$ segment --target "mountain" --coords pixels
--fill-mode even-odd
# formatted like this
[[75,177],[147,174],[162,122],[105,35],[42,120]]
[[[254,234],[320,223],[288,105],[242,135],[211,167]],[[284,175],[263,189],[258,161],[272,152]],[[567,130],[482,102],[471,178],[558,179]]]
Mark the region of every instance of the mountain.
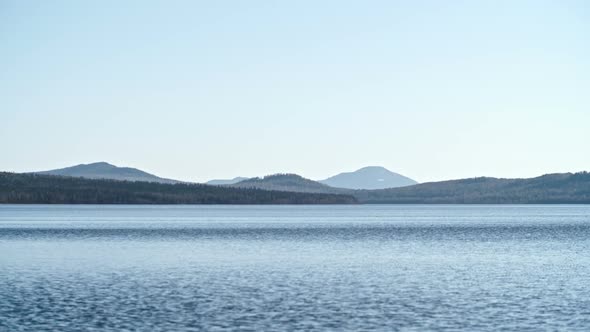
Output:
[[232,179],[217,179],[211,180],[205,183],[205,184],[212,185],[230,185],[249,179],[245,177],[236,177]]
[[36,172],[36,174],[47,175],[54,175],[86,178],[91,179],[105,179],[127,181],[138,181],[164,183],[179,183],[180,181],[162,178],[134,168],[124,167],[118,167],[105,162],[95,162],[97,163],[86,164],[82,164],[70,167],[46,171]]
[[81,177],[42,175],[34,173],[22,174],[0,172],[0,203],[23,204],[353,204],[357,201],[351,196],[327,194],[299,193],[236,188],[184,183],[169,184],[153,182],[125,181],[98,179],[89,179]]
[[332,187],[352,189],[380,189],[402,187],[417,184],[417,182],[407,177],[390,171],[385,168],[377,166],[368,166],[353,172],[348,172],[339,174],[320,181],[319,182]]
[[590,204],[590,172],[549,174],[538,177],[526,179],[502,179],[486,177],[426,183],[406,187],[377,190],[364,190],[354,191],[354,195],[361,203],[414,204],[503,204]]
[[231,185],[231,187],[238,188],[253,188],[267,190],[273,190],[297,192],[314,193],[348,194],[348,191],[330,187],[315,181],[307,179],[295,174],[276,174],[258,178],[251,178]]

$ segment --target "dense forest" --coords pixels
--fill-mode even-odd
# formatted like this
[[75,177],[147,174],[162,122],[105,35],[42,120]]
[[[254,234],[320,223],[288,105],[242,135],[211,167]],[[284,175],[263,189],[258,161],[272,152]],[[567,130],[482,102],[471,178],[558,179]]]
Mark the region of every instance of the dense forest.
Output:
[[534,178],[526,179],[503,179],[484,177],[449,181],[426,183],[406,187],[377,190],[362,190],[351,193],[362,203],[387,203],[398,204],[402,203],[451,204],[557,204],[561,203],[568,204],[590,204],[590,173],[582,172],[578,173],[549,174]]
[[87,179],[83,178],[33,174],[21,174],[0,172],[0,203],[68,204],[347,204],[356,203],[356,199],[352,196],[332,194],[286,192],[224,187],[199,184],[166,184],[150,182],[140,182]]

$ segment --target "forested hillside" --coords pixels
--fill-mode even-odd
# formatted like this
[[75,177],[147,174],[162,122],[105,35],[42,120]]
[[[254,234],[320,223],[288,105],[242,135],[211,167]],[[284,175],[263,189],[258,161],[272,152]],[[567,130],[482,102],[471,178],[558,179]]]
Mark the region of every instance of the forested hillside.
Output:
[[259,178],[260,177],[247,179],[231,185],[229,186],[236,188],[254,188],[268,190],[273,190],[312,193],[321,193],[342,194],[350,192],[350,190],[331,187],[313,180],[307,179],[295,174],[274,174]]
[[427,183],[407,187],[378,190],[368,190],[356,191],[352,194],[362,203],[428,203],[477,204],[543,204],[576,203],[590,204],[590,172],[550,174],[528,179],[501,179],[485,177],[469,179]]
[[329,194],[299,193],[223,187],[198,184],[165,184],[149,182],[138,182],[107,180],[98,180],[72,177],[32,174],[20,174],[0,172],[0,203],[72,204],[342,204],[357,203],[352,196]]

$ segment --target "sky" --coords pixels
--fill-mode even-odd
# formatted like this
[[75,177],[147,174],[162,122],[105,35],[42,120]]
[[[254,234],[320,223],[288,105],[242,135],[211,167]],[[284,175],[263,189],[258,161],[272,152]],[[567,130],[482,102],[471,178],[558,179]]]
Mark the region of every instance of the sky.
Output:
[[317,179],[371,165],[379,165],[422,182],[481,176],[508,177],[532,177],[547,173],[590,170],[590,1],[225,1],[42,1],[0,0],[0,170],[18,172],[45,170],[98,161],[138,168],[168,178],[193,181],[288,172]]

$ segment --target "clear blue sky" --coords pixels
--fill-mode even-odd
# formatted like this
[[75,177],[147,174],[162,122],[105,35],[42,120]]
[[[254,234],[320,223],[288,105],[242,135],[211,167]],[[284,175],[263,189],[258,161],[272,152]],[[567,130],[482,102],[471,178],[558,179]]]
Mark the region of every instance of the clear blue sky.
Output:
[[528,177],[550,172],[590,170],[590,1],[136,1],[0,1],[0,170],[15,171],[43,170],[96,161],[141,168],[161,176],[194,181],[292,171],[315,180],[368,165],[381,165],[421,181],[479,176]]

